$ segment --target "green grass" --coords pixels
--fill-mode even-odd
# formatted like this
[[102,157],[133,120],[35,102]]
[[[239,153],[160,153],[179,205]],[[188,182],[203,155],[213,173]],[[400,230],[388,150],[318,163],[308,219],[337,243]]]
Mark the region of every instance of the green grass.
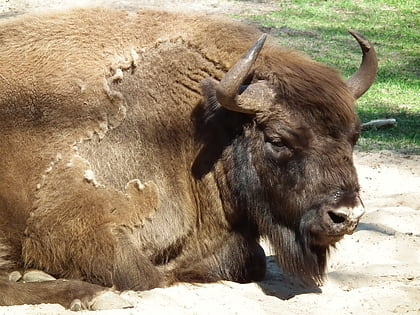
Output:
[[246,16],[246,19],[260,25],[263,29],[278,37],[283,46],[303,51],[314,59],[337,69],[346,77],[351,76],[360,64],[361,53],[356,41],[348,34],[347,29],[354,29],[365,35],[375,46],[379,61],[379,73],[375,84],[358,102],[358,114],[363,122],[383,118],[397,118],[397,126],[390,129],[369,130],[363,133],[358,145],[361,150],[377,150],[381,149],[392,150],[404,153],[420,154],[420,4],[419,0],[362,0],[344,1],[322,0],[296,0],[294,1],[278,1],[278,11],[265,15]]

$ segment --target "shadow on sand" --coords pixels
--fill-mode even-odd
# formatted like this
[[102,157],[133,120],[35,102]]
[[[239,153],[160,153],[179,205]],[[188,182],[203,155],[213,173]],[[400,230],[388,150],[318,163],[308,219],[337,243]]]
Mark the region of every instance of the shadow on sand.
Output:
[[265,294],[279,298],[283,300],[287,300],[297,295],[305,294],[310,293],[322,293],[322,291],[319,287],[313,286],[309,286],[304,284],[298,279],[286,274],[280,269],[274,256],[267,256],[267,273],[265,279],[258,284],[264,292]]

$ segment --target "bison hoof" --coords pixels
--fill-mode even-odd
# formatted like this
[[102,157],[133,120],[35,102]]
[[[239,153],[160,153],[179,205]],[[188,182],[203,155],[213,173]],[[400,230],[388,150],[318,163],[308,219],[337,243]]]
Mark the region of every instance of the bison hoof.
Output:
[[123,298],[119,295],[118,294],[111,291],[106,291],[96,296],[92,301],[92,303],[89,309],[94,310],[121,309],[130,308],[134,307],[133,306],[133,305],[125,299]]
[[93,299],[85,303],[78,299],[74,299],[71,303],[69,307],[71,311],[92,310],[104,310],[119,309],[132,308],[133,306],[132,304],[117,294],[111,291],[103,291]]
[[8,275],[8,277],[9,281],[16,282],[17,282],[22,278],[22,274],[18,271],[14,271],[12,272]]
[[72,301],[69,308],[72,311],[80,311],[84,309],[84,305],[82,303],[80,299],[76,299]]
[[23,276],[21,280],[25,282],[40,282],[56,280],[54,277],[42,271],[36,270],[33,270],[26,272]]

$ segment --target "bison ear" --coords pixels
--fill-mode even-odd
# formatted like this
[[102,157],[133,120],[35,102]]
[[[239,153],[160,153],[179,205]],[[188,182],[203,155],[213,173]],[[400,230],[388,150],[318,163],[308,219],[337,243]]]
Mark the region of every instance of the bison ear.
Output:
[[261,81],[247,85],[244,85],[255,62],[266,40],[267,34],[263,34],[249,50],[226,74],[220,82],[210,78],[205,79],[202,83],[202,87],[207,104],[219,104],[228,110],[248,114],[254,114],[267,108],[267,104],[271,104],[274,99],[275,94],[273,89],[268,85],[266,81]]

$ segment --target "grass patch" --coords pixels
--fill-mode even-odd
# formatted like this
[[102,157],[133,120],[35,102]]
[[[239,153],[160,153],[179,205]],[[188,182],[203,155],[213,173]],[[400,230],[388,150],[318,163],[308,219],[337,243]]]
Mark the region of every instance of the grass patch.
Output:
[[362,122],[383,118],[396,118],[398,124],[394,128],[367,131],[363,133],[358,146],[363,150],[385,149],[414,154],[420,154],[420,104],[419,100],[420,90],[420,23],[418,17],[420,13],[420,3],[416,0],[357,0],[349,1],[295,0],[295,1],[278,1],[278,11],[263,15],[246,16],[247,20],[257,24],[264,30],[279,38],[279,42],[284,46],[303,51],[314,59],[340,70],[344,77],[350,77],[357,69],[360,63],[361,53],[356,41],[348,34],[347,29],[357,30],[370,39],[377,51],[379,62],[379,71],[376,83],[358,102],[358,112]]

